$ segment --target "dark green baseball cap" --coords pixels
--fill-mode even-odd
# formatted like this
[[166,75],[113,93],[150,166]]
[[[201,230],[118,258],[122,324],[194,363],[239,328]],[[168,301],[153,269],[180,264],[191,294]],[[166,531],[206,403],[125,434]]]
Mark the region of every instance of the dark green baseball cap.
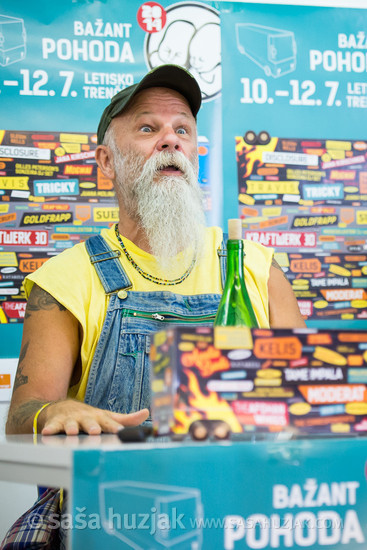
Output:
[[193,76],[185,69],[179,66],[170,64],[158,66],[146,74],[139,83],[134,84],[122,90],[112,97],[110,104],[106,107],[101,117],[97,132],[98,144],[102,144],[105,133],[113,118],[122,112],[131,102],[138,92],[153,87],[160,87],[169,88],[175,90],[185,97],[195,118],[201,106],[201,91],[197,82]]

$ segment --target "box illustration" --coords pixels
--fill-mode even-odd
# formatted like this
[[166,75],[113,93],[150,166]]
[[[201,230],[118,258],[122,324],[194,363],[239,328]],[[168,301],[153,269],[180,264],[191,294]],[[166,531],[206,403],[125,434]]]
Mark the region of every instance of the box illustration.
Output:
[[0,66],[6,66],[21,60],[25,58],[26,54],[26,34],[23,19],[11,17],[4,15],[0,15]]
[[182,487],[131,481],[101,483],[99,487],[99,497],[103,528],[109,534],[121,540],[126,546],[137,550],[171,548],[176,550],[197,549],[201,547],[202,537],[202,529],[199,524],[203,516],[203,509],[201,499],[201,493],[197,488]]
[[237,48],[240,52],[248,57],[264,70],[266,76],[271,76],[276,78],[295,70],[296,66],[296,44],[293,32],[249,23],[240,23],[236,25]]

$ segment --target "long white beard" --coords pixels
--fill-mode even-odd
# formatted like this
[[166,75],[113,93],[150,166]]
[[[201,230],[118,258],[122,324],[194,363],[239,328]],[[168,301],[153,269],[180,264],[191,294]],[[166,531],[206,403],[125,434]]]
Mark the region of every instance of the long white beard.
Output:
[[[131,149],[123,154],[114,145],[113,150],[116,176],[115,187],[118,198],[123,204],[129,216],[137,222],[146,234],[149,246],[158,263],[158,268],[167,276],[177,270],[177,265],[173,265],[172,258],[181,252],[180,265],[187,267],[194,256],[199,259],[203,252],[205,219],[202,194],[197,182],[198,168],[198,161],[196,155],[191,163],[181,152],[159,152],[145,161],[144,156]],[[182,176],[161,176],[159,169],[171,165],[175,166],[181,170]]]

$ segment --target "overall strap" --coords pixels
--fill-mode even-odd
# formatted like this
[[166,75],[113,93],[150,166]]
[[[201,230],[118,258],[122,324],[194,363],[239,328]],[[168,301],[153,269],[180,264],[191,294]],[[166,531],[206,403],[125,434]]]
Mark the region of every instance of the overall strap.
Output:
[[112,250],[101,235],[95,235],[84,242],[91,261],[104,288],[106,294],[110,294],[118,290],[131,288],[132,284],[121,264],[119,260],[121,253],[119,250]]
[[220,264],[221,280],[222,288],[224,288],[226,275],[227,261],[227,245],[228,235],[229,234],[225,233],[223,235],[223,239],[221,245],[221,246],[217,251],[219,259]]

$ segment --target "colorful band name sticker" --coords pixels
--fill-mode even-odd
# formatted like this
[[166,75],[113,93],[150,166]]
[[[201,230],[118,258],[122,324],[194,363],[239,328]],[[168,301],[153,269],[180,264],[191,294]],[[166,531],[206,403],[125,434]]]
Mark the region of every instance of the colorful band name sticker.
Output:
[[325,169],[351,165],[356,164],[361,164],[365,162],[366,158],[364,155],[359,155],[359,156],[348,158],[336,160],[331,161],[322,163],[322,168]]
[[64,175],[80,175],[89,176],[92,174],[93,170],[93,165],[88,166],[80,165],[65,165],[64,170]]
[[79,183],[77,179],[69,179],[67,180],[34,180],[34,195],[39,196],[43,196],[50,195],[48,196],[63,195],[79,195]]
[[312,232],[307,233],[279,231],[266,231],[262,232],[256,231],[247,231],[245,234],[245,238],[259,243],[268,246],[284,247],[284,246],[293,248],[294,247],[315,247],[317,242],[317,234]]
[[302,188],[302,198],[306,200],[333,199],[344,199],[344,185],[341,183],[337,184],[336,182],[335,184],[309,185],[304,184]]
[[94,208],[93,215],[93,220],[96,222],[117,222],[119,219],[119,211],[117,207],[105,207],[103,208]]
[[313,227],[330,225],[334,225],[338,223],[338,215],[327,215],[329,216],[322,215],[317,216],[295,216],[292,224],[292,228],[303,227]]
[[48,246],[48,231],[35,231],[13,230],[0,230],[0,245],[11,246]]
[[14,319],[23,319],[25,315],[26,303],[25,301],[21,302],[15,301],[11,302],[3,302],[2,306],[4,309],[8,317]]
[[349,286],[349,279],[346,277],[340,277],[326,278],[323,277],[319,278],[312,278],[310,279],[310,283],[312,288],[327,287],[345,287]]
[[315,383],[320,382],[331,382],[336,383],[343,382],[347,382],[345,370],[340,367],[317,367],[309,368],[306,367],[302,368],[286,368],[283,370],[284,380],[287,383],[295,384],[307,382],[311,382]]
[[366,386],[364,385],[332,385],[328,386],[298,386],[301,393],[305,398],[309,404],[345,403],[352,402],[365,402],[367,397]]
[[21,221],[20,226],[31,225],[43,225],[65,223],[71,223],[73,220],[73,215],[71,212],[63,213],[51,213],[35,212],[31,214],[24,214]]
[[96,157],[95,156],[95,151],[88,151],[86,152],[79,153],[64,155],[59,157],[55,157],[55,161],[57,164],[60,163],[69,162],[88,159]]
[[0,252],[0,267],[3,267],[18,266],[18,264],[17,257],[15,252]]
[[247,194],[280,194],[299,195],[299,181],[261,181],[247,180]]
[[276,403],[264,401],[234,401],[232,404],[233,409],[240,421],[248,424],[262,426],[270,425],[285,426],[288,424],[288,413],[286,403]]
[[0,177],[0,189],[7,190],[29,190],[28,182],[29,178],[30,177],[16,176],[6,176],[4,177]]
[[262,154],[262,162],[267,163],[279,164],[294,165],[318,166],[318,156],[299,153],[275,152],[264,151]]
[[41,160],[50,160],[51,156],[51,151],[48,149],[40,149],[33,147],[28,147],[20,146],[22,147],[14,146],[0,146],[0,157],[17,158],[23,158]]
[[19,265],[19,270],[24,273],[31,273],[33,272],[44,264],[49,258],[33,258],[31,259],[21,259]]
[[367,300],[367,293],[362,289],[354,289],[346,288],[344,289],[334,289],[326,290],[322,289],[321,292],[322,294],[328,302],[340,301],[361,300]]
[[290,336],[290,337],[259,338],[255,340],[254,347],[254,355],[259,358],[270,359],[274,358],[291,359],[301,358],[302,353],[302,345],[300,341],[297,337]]

